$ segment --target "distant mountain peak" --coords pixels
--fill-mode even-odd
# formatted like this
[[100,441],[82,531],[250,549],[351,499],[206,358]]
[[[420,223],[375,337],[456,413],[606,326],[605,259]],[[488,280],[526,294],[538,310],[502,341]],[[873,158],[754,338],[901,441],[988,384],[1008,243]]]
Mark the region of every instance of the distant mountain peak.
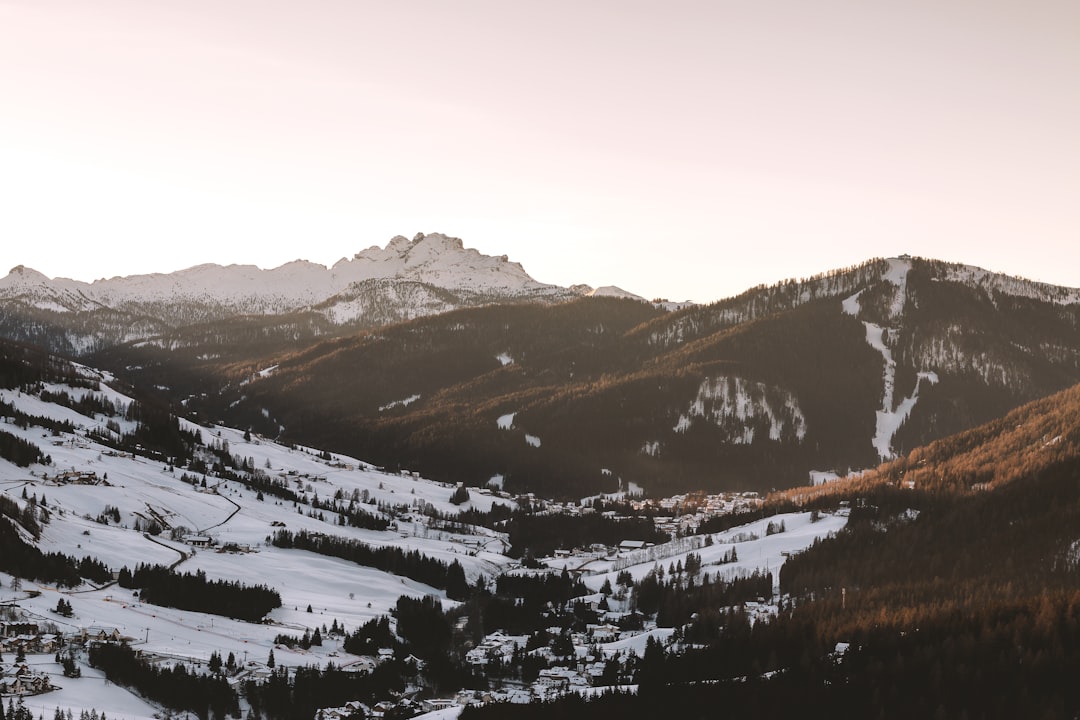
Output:
[[[253,316],[316,313],[333,325],[376,326],[467,307],[503,302],[561,302],[586,295],[582,290],[538,282],[505,255],[486,255],[445,233],[418,233],[411,238],[396,235],[383,247],[373,246],[329,266],[298,259],[268,270],[249,264],[200,264],[175,272],[120,276],[88,282],[49,277],[21,265],[0,281],[0,303],[11,299],[48,317],[35,319],[35,325],[80,328],[72,337],[79,348],[107,345],[144,337],[163,328],[177,328],[197,323],[221,321],[238,315]],[[95,328],[93,318],[57,317],[96,310],[140,319],[148,330],[133,331],[114,319],[106,340]],[[619,297],[638,297],[615,288]],[[66,353],[74,349],[66,345],[53,348]]]
[[646,300],[642,297],[624,290],[616,286],[609,285],[593,289],[585,294],[592,297],[609,297],[631,299],[641,301]]
[[4,285],[27,284],[38,284],[49,281],[47,276],[31,268],[21,265],[17,265],[10,270],[8,276],[1,281]]

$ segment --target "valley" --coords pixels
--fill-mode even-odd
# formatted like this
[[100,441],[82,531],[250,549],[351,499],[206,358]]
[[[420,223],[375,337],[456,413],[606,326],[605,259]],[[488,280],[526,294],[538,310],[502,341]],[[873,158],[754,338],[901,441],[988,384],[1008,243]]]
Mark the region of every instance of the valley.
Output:
[[[543,289],[517,269],[491,286],[525,288],[525,294],[423,313],[401,306],[376,327],[339,322],[296,283],[285,306],[237,292],[197,311],[178,290],[176,307],[158,316],[138,290],[184,280],[153,277],[114,283],[88,306],[62,305],[25,269],[0,287],[6,339],[0,340],[0,686],[5,720],[108,712],[109,717],[429,718],[688,714],[704,704],[722,705],[738,716],[784,717],[809,702],[844,716],[1058,717],[1080,705],[1065,679],[1080,666],[1080,575],[1075,528],[1080,516],[1080,308],[1075,291],[904,256],[757,289],[712,305],[674,308],[609,291],[595,298]],[[438,235],[363,253],[389,267],[415,254],[425,268],[504,267]],[[239,271],[256,288],[266,279],[250,270],[195,268],[205,279]],[[143,319],[121,336],[112,322],[133,311]],[[454,277],[460,291],[469,272],[439,271],[423,278]],[[1002,703],[986,702],[988,684],[1002,689]],[[293,279],[323,271],[296,264]],[[70,300],[90,291],[59,284]]]

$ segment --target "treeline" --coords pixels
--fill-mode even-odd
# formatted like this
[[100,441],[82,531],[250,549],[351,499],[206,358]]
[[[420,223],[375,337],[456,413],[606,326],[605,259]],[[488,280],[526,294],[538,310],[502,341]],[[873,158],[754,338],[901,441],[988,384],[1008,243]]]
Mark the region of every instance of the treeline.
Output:
[[38,540],[41,530],[37,515],[36,493],[32,502],[29,498],[25,505],[21,507],[18,502],[5,495],[0,495],[0,515],[10,518]]
[[300,530],[295,534],[282,528],[273,535],[272,542],[275,547],[300,549],[339,558],[362,565],[409,578],[436,588],[445,589],[450,599],[463,599],[468,596],[469,588],[462,565],[456,560],[448,564],[425,555],[416,550],[406,551],[396,547],[375,547],[359,541]]
[[74,387],[85,387],[96,391],[100,387],[98,382],[81,376],[70,363],[48,354],[37,347],[20,343],[3,337],[0,341],[0,388],[10,389],[23,388],[28,392],[33,392],[33,388],[43,382],[61,383]]
[[633,598],[637,610],[646,615],[655,615],[658,627],[679,627],[694,620],[704,622],[709,615],[717,612],[717,608],[733,607],[748,601],[771,598],[773,591],[773,574],[754,571],[751,575],[727,580],[711,579],[707,572],[699,583],[694,580],[695,573],[670,577],[666,580],[656,572],[650,572],[635,586]]
[[80,560],[57,552],[43,553],[38,548],[24,542],[16,529],[7,517],[0,517],[0,569],[14,576],[56,584],[60,587],[74,587],[80,585],[85,578],[98,582],[106,582],[112,577],[108,569],[101,561],[86,557]]
[[[448,693],[464,687],[482,687],[487,684],[482,677],[475,676],[452,652],[452,618],[445,613],[439,600],[430,596],[419,598],[401,596],[393,609],[400,639],[391,630],[389,617],[374,618],[344,640],[345,652],[370,655],[383,648],[394,649],[394,657],[380,662],[371,673],[344,672],[330,664],[324,671],[317,668],[297,668],[292,681],[284,670],[277,671],[263,683],[245,682],[243,692],[256,716],[264,715],[272,720],[312,717],[316,708],[340,705],[353,699],[368,703],[399,696],[408,684],[417,684],[422,676],[424,686],[437,692]],[[410,660],[406,660],[411,654],[423,660],[423,669]]]
[[250,717],[267,718],[271,720],[290,720],[315,717],[316,709],[337,706],[356,700],[370,704],[387,699],[405,690],[405,678],[416,676],[416,667],[396,658],[380,663],[369,673],[347,672],[331,664],[324,669],[313,667],[298,667],[291,675],[286,668],[277,669],[263,682],[248,680],[242,684],[242,693],[252,709]]
[[102,414],[113,418],[120,413],[117,405],[103,395],[87,392],[76,398],[72,397],[66,390],[53,391],[43,388],[38,393],[40,399],[44,402],[51,403],[67,407],[89,418],[95,418],[95,414]]
[[11,418],[15,425],[24,429],[33,426],[49,429],[56,435],[62,432],[74,433],[76,429],[73,423],[42,416],[33,416],[23,412],[10,403],[0,401],[0,415],[7,418]]
[[343,649],[347,652],[358,655],[365,655],[374,656],[380,648],[392,648],[396,642],[396,638],[391,628],[388,616],[378,616],[368,621],[352,633],[347,634],[343,641]]
[[247,586],[240,583],[221,580],[208,580],[204,571],[200,570],[195,573],[178,574],[163,566],[140,564],[133,573],[125,566],[119,573],[118,583],[121,587],[140,590],[140,596],[143,601],[162,606],[192,611],[209,613],[251,622],[258,622],[271,610],[281,606],[281,600],[278,592],[263,585]]
[[1008,586],[1013,597],[1042,592],[1049,588],[1080,588],[1080,559],[1071,548],[1072,538],[1066,529],[1080,525],[1080,458],[1043,469],[1032,477],[975,494],[932,494],[883,486],[854,501],[847,527],[834,537],[818,541],[809,551],[788,559],[780,573],[781,590],[797,594],[812,594],[821,599],[837,599],[843,588],[847,588],[848,609],[871,612],[888,595],[890,606],[912,606],[935,599],[965,597],[974,582],[989,588]]
[[203,675],[190,672],[181,663],[169,668],[163,668],[142,661],[130,647],[123,645],[96,643],[91,645],[88,658],[91,666],[102,669],[110,682],[134,689],[141,695],[155,702],[159,702],[171,709],[192,712],[203,720],[207,720],[211,717],[223,718],[228,715],[239,717],[240,713],[238,698],[223,676],[217,675]]
[[36,463],[50,464],[51,461],[41,450],[38,446],[6,431],[0,429],[0,456],[18,466],[23,467]]
[[571,549],[578,547],[586,547],[592,544],[615,545],[624,540],[640,540],[662,544],[670,539],[666,534],[658,530],[651,519],[641,517],[613,518],[597,513],[579,515],[518,513],[506,522],[504,528],[508,533],[511,546],[508,554],[512,557],[521,557],[528,553],[534,557],[549,556],[556,548]]
[[898,719],[947,718],[1073,718],[1080,710],[1080,690],[1074,680],[1080,669],[1080,593],[1051,593],[1015,604],[988,598],[978,606],[922,618],[917,629],[899,627],[888,620],[848,638],[851,646],[839,654],[816,638],[812,627],[800,622],[797,613],[770,623],[735,622],[721,644],[676,655],[651,642],[637,668],[638,693],[609,693],[587,701],[574,693],[549,703],[522,706],[494,705],[465,708],[460,716],[466,720],[509,717],[519,720],[553,717],[584,720],[602,716],[626,718],[703,717],[702,708],[722,709],[724,716],[787,719],[813,709],[814,716]]
[[559,606],[564,606],[572,598],[587,594],[590,592],[579,578],[573,577],[564,569],[561,573],[551,572],[539,575],[533,574],[514,575],[505,573],[498,576],[496,580],[496,594],[505,597],[517,600],[526,605],[542,606],[548,603]]

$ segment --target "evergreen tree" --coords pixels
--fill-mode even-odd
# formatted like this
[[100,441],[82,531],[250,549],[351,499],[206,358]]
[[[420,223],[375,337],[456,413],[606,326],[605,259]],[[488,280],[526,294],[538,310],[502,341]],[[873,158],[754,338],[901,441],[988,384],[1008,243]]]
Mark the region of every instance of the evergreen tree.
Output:
[[222,660],[220,654],[215,650],[211,655],[207,665],[212,673],[220,673],[222,666]]
[[446,573],[446,587],[447,597],[453,600],[466,600],[469,594],[469,588],[462,565],[456,559],[448,567]]

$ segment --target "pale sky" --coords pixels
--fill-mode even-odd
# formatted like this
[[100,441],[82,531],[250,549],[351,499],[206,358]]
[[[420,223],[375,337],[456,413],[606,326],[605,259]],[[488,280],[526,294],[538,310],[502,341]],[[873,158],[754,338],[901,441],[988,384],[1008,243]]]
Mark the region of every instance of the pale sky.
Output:
[[507,255],[543,283],[616,285],[650,298],[716,300],[755,286],[903,253],[961,262],[1062,285],[1080,287],[1080,2],[1032,0],[720,0],[693,1],[506,0],[0,0],[0,275],[19,263],[49,275],[82,279],[176,270],[206,262],[273,267],[298,258],[328,264],[399,235],[442,231],[487,254]]

